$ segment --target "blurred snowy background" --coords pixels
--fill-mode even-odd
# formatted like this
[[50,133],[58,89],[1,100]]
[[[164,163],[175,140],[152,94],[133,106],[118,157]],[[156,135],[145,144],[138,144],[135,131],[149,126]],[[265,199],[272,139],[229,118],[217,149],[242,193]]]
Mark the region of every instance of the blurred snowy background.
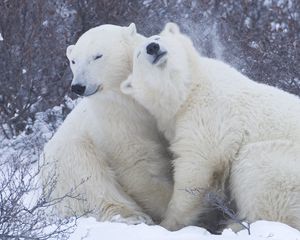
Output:
[[[72,77],[65,54],[66,47],[70,44],[74,44],[82,33],[95,26],[107,23],[125,25],[135,21],[139,32],[147,36],[158,33],[167,21],[173,21],[179,24],[185,33],[190,35],[203,55],[219,58],[231,64],[254,80],[277,86],[293,93],[300,95],[300,0],[145,0],[50,0],[46,1],[30,0],[0,0],[0,84],[0,122],[1,134],[10,139],[27,128],[27,132],[31,133],[30,126],[35,119],[35,113],[40,112],[64,103],[65,96],[70,95],[69,88]],[[69,112],[66,106],[63,110],[63,116]]]
[[[300,0],[139,0],[49,0],[45,1],[33,0],[0,0],[0,157],[0,239],[4,239],[1,235],[6,228],[7,231],[17,228],[14,224],[7,226],[7,213],[12,224],[18,218],[19,208],[23,209],[22,200],[26,191],[20,192],[17,196],[6,194],[17,186],[24,186],[21,178],[16,177],[11,186],[6,183],[12,179],[7,177],[4,165],[10,162],[10,171],[20,171],[25,177],[33,171],[28,165],[37,161],[44,143],[51,137],[55,130],[74,106],[75,102],[71,99],[76,98],[69,90],[72,77],[65,54],[66,46],[75,43],[80,35],[92,27],[107,23],[121,25],[128,25],[135,21],[139,33],[149,36],[160,32],[166,22],[172,21],[178,23],[184,32],[190,35],[202,55],[217,58],[229,63],[254,80],[275,86],[300,96]],[[29,233],[32,222],[24,227],[23,235]],[[59,222],[55,221],[45,222],[45,227]],[[16,208],[8,203],[15,204],[19,204]],[[271,239],[268,230],[265,235]],[[243,238],[225,238],[229,239],[245,239]],[[16,215],[10,214],[16,210]],[[83,233],[79,231],[80,239]],[[65,238],[61,234],[59,239]]]

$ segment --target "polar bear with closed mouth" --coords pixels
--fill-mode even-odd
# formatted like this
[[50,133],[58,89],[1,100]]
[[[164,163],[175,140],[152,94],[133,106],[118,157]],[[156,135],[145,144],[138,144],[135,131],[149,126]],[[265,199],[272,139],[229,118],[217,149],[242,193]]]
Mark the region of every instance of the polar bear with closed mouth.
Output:
[[[204,199],[207,192],[222,189],[228,179],[230,193],[237,205],[239,218],[251,222],[262,219],[274,221],[281,221],[300,230],[300,99],[296,96],[270,86],[254,82],[228,65],[220,61],[199,56],[190,39],[181,33],[177,25],[169,23],[160,35],[151,37],[136,49],[132,74],[121,85],[121,89],[124,93],[132,96],[155,116],[159,128],[165,135],[170,142],[170,148],[175,157],[173,161],[174,171],[174,190],[162,225],[171,230],[176,230],[185,226],[195,224],[198,216],[206,208]],[[197,197],[184,189],[197,189]]]
[[134,48],[145,38],[136,32],[135,24],[131,24],[128,28],[111,25],[103,25],[92,29],[83,34],[76,43],[67,48],[67,54],[73,74],[72,91],[84,97],[81,101],[67,117],[53,137],[46,145],[44,149],[44,157],[49,166],[43,173],[44,183],[51,174],[56,171],[57,179],[57,184],[51,197],[54,199],[64,195],[71,189],[76,188],[75,195],[79,194],[85,201],[78,200],[74,198],[66,199],[56,207],[62,215],[83,214],[87,210],[92,209],[92,215],[102,221],[119,221],[134,224],[144,222],[149,224],[160,221],[167,208],[173,189],[171,173],[170,158],[167,153],[165,140],[159,132],[154,118],[144,108],[131,98],[121,93],[119,85],[132,72],[132,60]]

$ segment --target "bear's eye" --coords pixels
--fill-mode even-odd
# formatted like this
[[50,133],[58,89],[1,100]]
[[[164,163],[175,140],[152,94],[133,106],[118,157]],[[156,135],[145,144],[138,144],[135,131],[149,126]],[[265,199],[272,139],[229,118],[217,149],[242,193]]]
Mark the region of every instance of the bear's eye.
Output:
[[73,64],[75,64],[75,61],[73,60],[70,62]]
[[99,59],[104,55],[100,54],[96,56],[95,55],[94,60],[95,60]]
[[161,39],[159,37],[155,37],[157,38],[155,38],[153,39],[157,41]]

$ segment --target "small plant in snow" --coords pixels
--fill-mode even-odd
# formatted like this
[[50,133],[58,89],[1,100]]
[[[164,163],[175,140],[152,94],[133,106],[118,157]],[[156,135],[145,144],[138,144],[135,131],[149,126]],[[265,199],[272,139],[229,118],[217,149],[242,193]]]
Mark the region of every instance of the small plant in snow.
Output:
[[233,209],[230,208],[230,203],[228,202],[217,193],[215,192],[209,192],[206,196],[207,202],[213,206],[215,208],[220,211],[228,218],[233,222],[238,224],[242,226],[243,228],[247,230],[249,235],[250,235],[250,224],[238,218],[237,214],[236,213]]
[[50,197],[55,188],[56,182],[55,174],[47,179],[46,183],[48,186],[47,191],[43,191],[38,180],[38,176],[45,164],[38,166],[27,161],[20,161],[20,158],[14,158],[9,161],[0,161],[0,239],[67,239],[72,232],[78,218],[77,216],[70,218],[59,218],[54,211],[52,207],[69,197],[75,197],[73,190],[58,198],[52,199]]
[[39,175],[43,169],[48,166],[41,160],[39,160],[41,151],[45,142],[49,139],[62,120],[61,107],[50,109],[44,113],[39,113],[35,115],[36,121],[27,127],[32,130],[30,134],[23,133],[12,139],[0,138],[0,239],[42,239],[67,239],[73,231],[76,221],[80,217],[75,215],[71,218],[59,218],[54,210],[56,204],[60,203],[67,198],[75,198],[81,201],[83,199],[74,193],[76,188],[70,190],[62,196],[55,198],[51,197],[57,182],[57,176],[53,172],[42,184],[47,185],[47,189],[43,191],[39,179]]
[[[223,196],[223,194],[213,191],[206,193],[205,196],[206,203],[214,209],[221,212],[224,216],[232,222],[241,225],[242,227],[243,228],[247,230],[249,235],[250,235],[250,224],[238,218],[237,214],[231,207],[231,202],[226,199],[227,198]],[[198,194],[202,194],[204,192],[200,189],[198,188],[195,188],[191,189],[186,189],[184,190],[191,194],[197,196]]]

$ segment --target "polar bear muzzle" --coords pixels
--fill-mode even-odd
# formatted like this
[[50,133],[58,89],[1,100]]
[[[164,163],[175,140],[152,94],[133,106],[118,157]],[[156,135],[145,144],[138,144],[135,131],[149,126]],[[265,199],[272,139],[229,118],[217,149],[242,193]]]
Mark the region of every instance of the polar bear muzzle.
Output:
[[146,46],[146,50],[147,54],[151,56],[151,63],[154,64],[158,63],[167,53],[167,51],[161,49],[160,45],[159,44],[155,42],[152,42]]
[[79,84],[76,84],[71,86],[71,91],[77,94],[78,95],[82,96],[84,94],[86,87]]
[[86,96],[84,97],[90,96],[94,94],[99,91],[102,91],[103,89],[103,85],[101,84],[97,86],[95,85],[90,85],[86,86],[79,84],[73,84],[75,85],[71,85],[71,91],[75,93],[80,96]]

